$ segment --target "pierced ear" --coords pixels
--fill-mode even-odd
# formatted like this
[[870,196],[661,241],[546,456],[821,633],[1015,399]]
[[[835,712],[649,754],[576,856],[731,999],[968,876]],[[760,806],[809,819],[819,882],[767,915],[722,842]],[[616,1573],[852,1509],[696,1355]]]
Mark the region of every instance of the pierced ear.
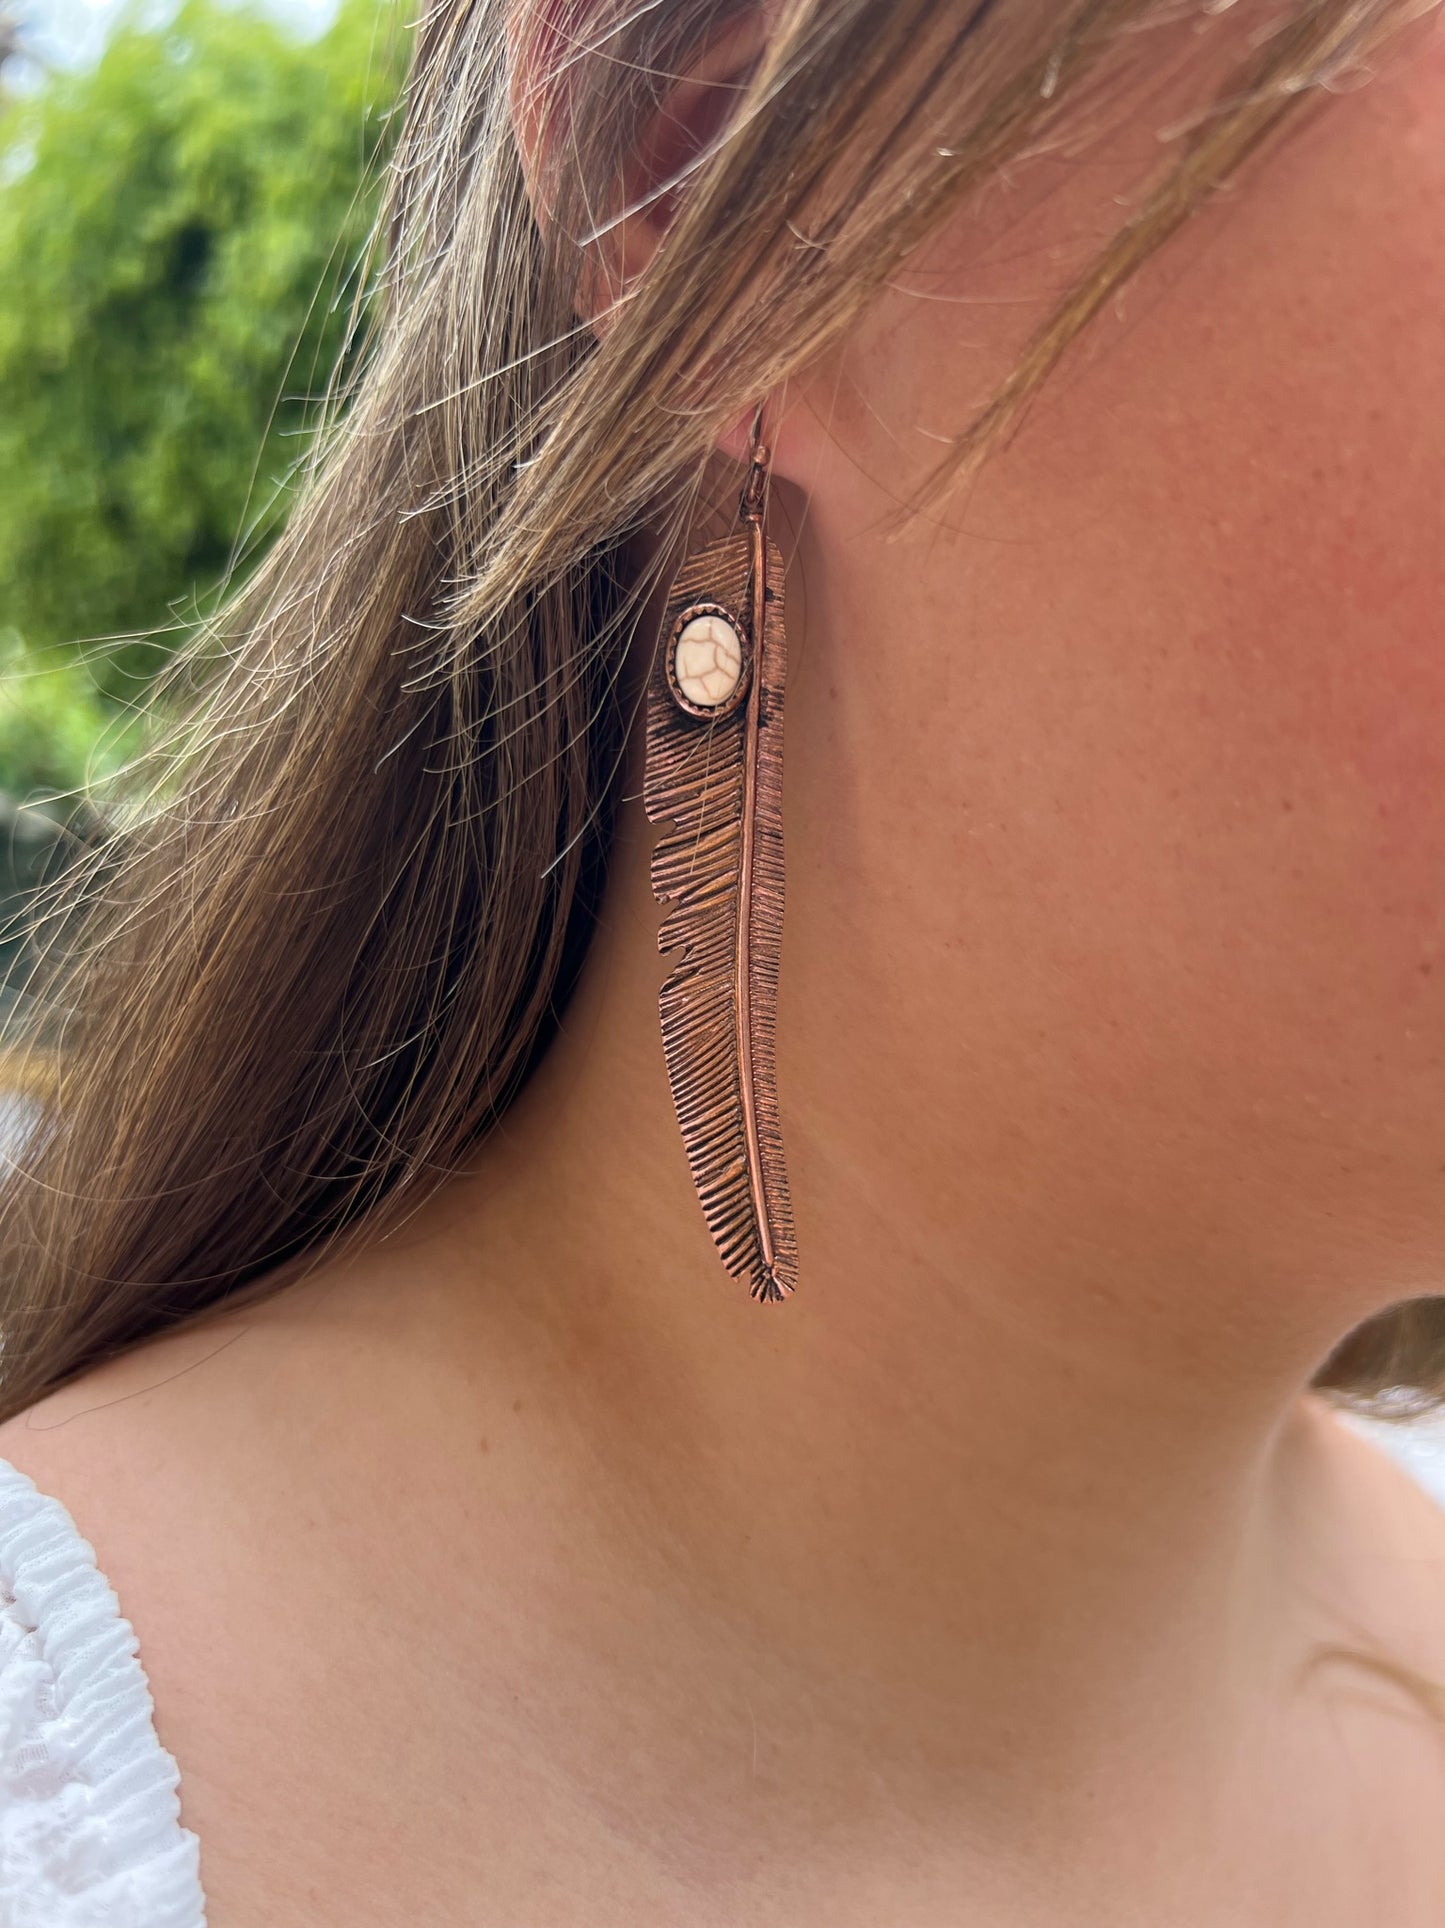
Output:
[[[610,329],[619,304],[645,273],[682,204],[692,166],[722,132],[767,41],[767,21],[763,6],[749,6],[711,36],[680,72],[616,161],[612,176],[621,182],[621,205],[593,236],[583,238],[574,310],[601,339]],[[551,219],[542,183],[546,180],[557,119],[538,104],[558,98],[545,70],[548,48],[553,62],[566,57],[555,28],[536,18],[539,7],[524,6],[513,12],[508,29],[511,117],[534,217],[545,233]]]

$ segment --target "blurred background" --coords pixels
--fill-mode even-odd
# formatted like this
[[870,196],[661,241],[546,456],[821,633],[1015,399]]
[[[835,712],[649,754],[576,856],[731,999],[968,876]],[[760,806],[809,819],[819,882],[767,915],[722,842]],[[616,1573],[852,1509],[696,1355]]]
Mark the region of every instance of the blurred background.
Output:
[[322,392],[344,351],[360,266],[402,71],[406,29],[383,0],[0,0],[0,1031],[25,989],[27,896],[111,805],[107,780],[146,740],[142,707],[156,670],[214,603],[223,577],[252,568],[281,524]]

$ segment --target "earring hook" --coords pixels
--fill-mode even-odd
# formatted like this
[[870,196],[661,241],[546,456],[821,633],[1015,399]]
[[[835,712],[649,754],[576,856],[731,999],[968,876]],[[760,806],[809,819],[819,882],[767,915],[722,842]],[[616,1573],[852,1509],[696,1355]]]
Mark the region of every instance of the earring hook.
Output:
[[771,450],[762,440],[765,400],[759,400],[753,418],[750,442],[750,466],[748,478],[743,493],[740,508],[742,518],[755,520],[761,517],[764,509],[771,461]]

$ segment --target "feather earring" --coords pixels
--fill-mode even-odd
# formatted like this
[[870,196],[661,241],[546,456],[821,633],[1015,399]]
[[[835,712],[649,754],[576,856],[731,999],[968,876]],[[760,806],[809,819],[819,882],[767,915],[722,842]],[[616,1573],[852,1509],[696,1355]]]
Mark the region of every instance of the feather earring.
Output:
[[796,1283],[797,1257],[775,1086],[775,1039],[784,891],[781,801],[785,644],[782,560],[765,527],[771,456],[761,439],[761,408],[754,422],[749,473],[735,531],[688,553],[672,586],[647,695],[644,807],[650,821],[672,820],[651,856],[651,883],[658,903],[673,905],[658,931],[659,952],[680,948],[682,955],[658,993],[663,1043],[674,1104],[696,1190],[724,1266],[762,1301],[780,1301]]

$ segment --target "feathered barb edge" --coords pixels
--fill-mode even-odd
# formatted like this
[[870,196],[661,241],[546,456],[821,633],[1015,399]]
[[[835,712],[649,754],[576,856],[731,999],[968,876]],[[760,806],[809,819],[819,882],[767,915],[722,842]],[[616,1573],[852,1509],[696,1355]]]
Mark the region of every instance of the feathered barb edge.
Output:
[[[683,1143],[704,1214],[725,1268],[762,1301],[780,1301],[796,1284],[797,1258],[776,1091],[776,1020],[784,897],[782,818],[782,739],[786,652],[781,555],[764,533],[761,505],[750,515],[748,491],[738,530],[687,555],[671,590],[648,690],[643,805],[651,822],[672,821],[652,852],[651,882],[658,903],[672,905],[658,932],[659,951],[680,949],[681,957],[659,991],[659,1008],[667,1068]],[[671,690],[668,657],[679,618],[700,602],[725,608],[745,647],[746,696],[729,714],[697,717],[680,707]]]

